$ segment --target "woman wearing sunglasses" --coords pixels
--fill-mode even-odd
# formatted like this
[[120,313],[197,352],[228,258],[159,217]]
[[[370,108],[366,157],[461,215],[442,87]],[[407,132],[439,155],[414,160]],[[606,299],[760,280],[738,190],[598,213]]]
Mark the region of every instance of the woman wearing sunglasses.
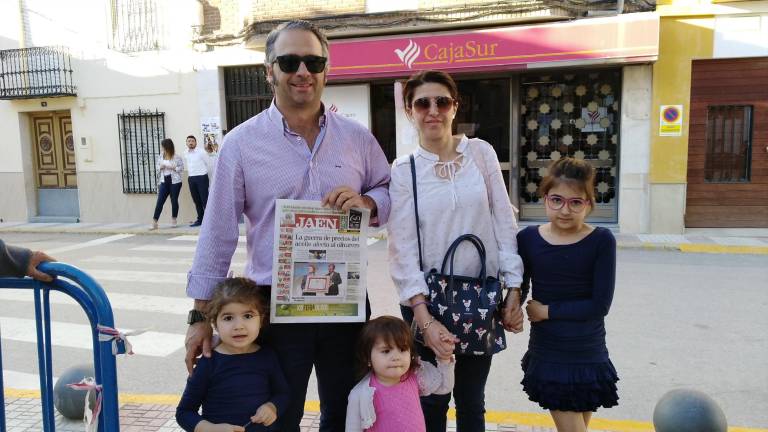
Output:
[[[453,121],[460,103],[456,84],[449,75],[438,71],[424,71],[412,76],[404,86],[403,96],[406,113],[418,132],[418,146],[414,153],[423,269],[439,268],[448,247],[461,234],[475,234],[482,240],[487,250],[486,265],[488,275],[500,274],[507,287],[519,288],[522,280],[522,262],[517,253],[516,239],[517,227],[496,154],[491,145],[483,140],[452,134]],[[392,206],[388,228],[390,271],[399,294],[405,320],[414,320],[424,334],[424,345],[419,346],[419,354],[424,360],[435,363],[435,356],[444,357],[453,354],[457,339],[428,309],[428,288],[420,268],[410,159],[408,155],[395,160],[392,168],[390,187]],[[491,355],[457,355],[453,395],[456,407],[457,427],[458,432],[485,431],[484,390],[492,359]],[[427,431],[445,431],[447,413],[451,394],[426,396],[421,399]],[[474,246],[466,243],[460,246],[455,256],[454,274],[476,277],[481,266]],[[508,297],[505,319],[509,329],[518,332],[522,330],[523,317],[519,302],[519,290]]]
[[539,191],[544,198],[548,223],[540,226],[529,226],[518,234],[519,249],[525,265],[525,280],[532,282],[532,300],[528,301],[526,309],[531,325],[529,348],[522,361],[524,376],[522,383],[524,391],[543,408],[549,410],[559,432],[587,432],[592,413],[599,407],[608,408],[618,404],[617,373],[609,358],[606,343],[604,318],[608,312],[613,298],[615,277],[615,240],[610,230],[585,224],[585,219],[594,207],[594,169],[586,161],[564,157],[552,164],[546,177],[542,180]]

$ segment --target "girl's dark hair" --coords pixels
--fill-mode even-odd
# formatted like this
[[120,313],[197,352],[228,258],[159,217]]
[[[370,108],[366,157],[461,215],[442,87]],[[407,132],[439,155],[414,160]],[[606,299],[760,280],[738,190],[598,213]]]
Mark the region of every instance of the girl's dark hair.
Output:
[[356,361],[358,370],[359,378],[361,378],[372,369],[370,365],[372,349],[380,339],[393,348],[396,347],[403,351],[407,350],[410,351],[411,359],[409,373],[415,372],[416,368],[419,366],[417,353],[414,340],[409,325],[401,319],[391,316],[380,316],[366,323],[359,336],[357,346]]
[[459,100],[459,97],[457,85],[450,75],[441,71],[427,70],[416,73],[408,79],[403,88],[403,101],[406,108],[410,108],[413,101],[415,90],[422,85],[426,83],[434,83],[443,85],[448,89],[451,96],[458,104]]
[[161,145],[163,149],[164,153],[164,158],[167,159],[171,159],[174,157],[175,153],[175,149],[173,141],[169,138],[166,138],[161,141]]
[[561,184],[565,184],[576,189],[583,191],[587,198],[591,204],[591,208],[594,208],[595,202],[594,182],[595,172],[593,167],[587,161],[566,157],[553,162],[548,169],[548,173],[541,182],[538,190],[539,196],[544,197],[554,187]]
[[269,310],[267,293],[259,287],[256,283],[249,279],[241,277],[228,278],[217,285],[205,312],[208,320],[211,324],[215,324],[217,317],[225,305],[232,303],[239,303],[254,306],[261,316],[262,326],[268,322]]

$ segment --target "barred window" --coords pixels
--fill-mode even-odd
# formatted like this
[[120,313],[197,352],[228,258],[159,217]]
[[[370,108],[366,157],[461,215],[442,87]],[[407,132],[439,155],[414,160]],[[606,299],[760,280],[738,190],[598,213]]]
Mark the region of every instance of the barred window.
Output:
[[158,189],[157,172],[156,160],[161,148],[161,141],[165,138],[164,121],[164,112],[137,109],[129,112],[123,111],[118,117],[122,179],[124,193],[156,193]]
[[752,143],[752,106],[744,106],[722,105],[722,106],[708,106],[706,141],[705,170],[705,181],[711,183],[750,182],[751,149]]
[[262,65],[250,65],[246,66],[224,67],[227,126],[229,130],[233,128],[269,107],[273,97],[272,89],[266,78],[266,68]]
[[117,51],[128,53],[156,50],[163,48],[161,23],[157,0],[111,0],[111,48]]

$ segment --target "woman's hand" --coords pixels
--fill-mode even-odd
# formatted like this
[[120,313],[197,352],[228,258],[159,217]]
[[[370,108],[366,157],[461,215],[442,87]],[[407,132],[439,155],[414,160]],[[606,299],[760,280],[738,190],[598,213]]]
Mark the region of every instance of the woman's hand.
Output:
[[528,317],[529,321],[534,322],[538,322],[549,319],[548,312],[548,305],[545,305],[535,300],[529,300],[527,303],[526,310]]
[[513,289],[507,297],[505,304],[502,310],[502,323],[505,330],[514,333],[519,333],[523,331],[523,321],[524,317],[520,303],[520,293],[519,289]]
[[425,345],[431,349],[438,358],[445,358],[450,357],[453,353],[455,348],[455,344],[459,342],[458,338],[447,330],[447,328],[441,323],[435,319],[427,328],[426,330],[423,330],[423,325],[421,325]]

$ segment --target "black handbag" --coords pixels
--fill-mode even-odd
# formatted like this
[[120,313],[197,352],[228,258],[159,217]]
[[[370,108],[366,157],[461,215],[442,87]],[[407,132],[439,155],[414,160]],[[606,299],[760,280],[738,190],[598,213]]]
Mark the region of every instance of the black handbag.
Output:
[[[445,254],[440,271],[432,269],[424,275],[429,291],[429,301],[427,305],[429,312],[451,332],[459,338],[459,342],[456,346],[455,354],[482,355],[492,355],[506,348],[506,339],[503,328],[501,310],[503,303],[502,285],[498,278],[486,275],[486,252],[482,240],[474,234],[464,234],[455,239]],[[459,245],[468,241],[476,248],[481,264],[480,274],[476,277],[454,275],[454,256]],[[411,154],[410,158],[418,243],[420,269],[424,272],[423,265],[416,184],[415,159]],[[414,319],[413,326],[417,340],[424,340]]]

